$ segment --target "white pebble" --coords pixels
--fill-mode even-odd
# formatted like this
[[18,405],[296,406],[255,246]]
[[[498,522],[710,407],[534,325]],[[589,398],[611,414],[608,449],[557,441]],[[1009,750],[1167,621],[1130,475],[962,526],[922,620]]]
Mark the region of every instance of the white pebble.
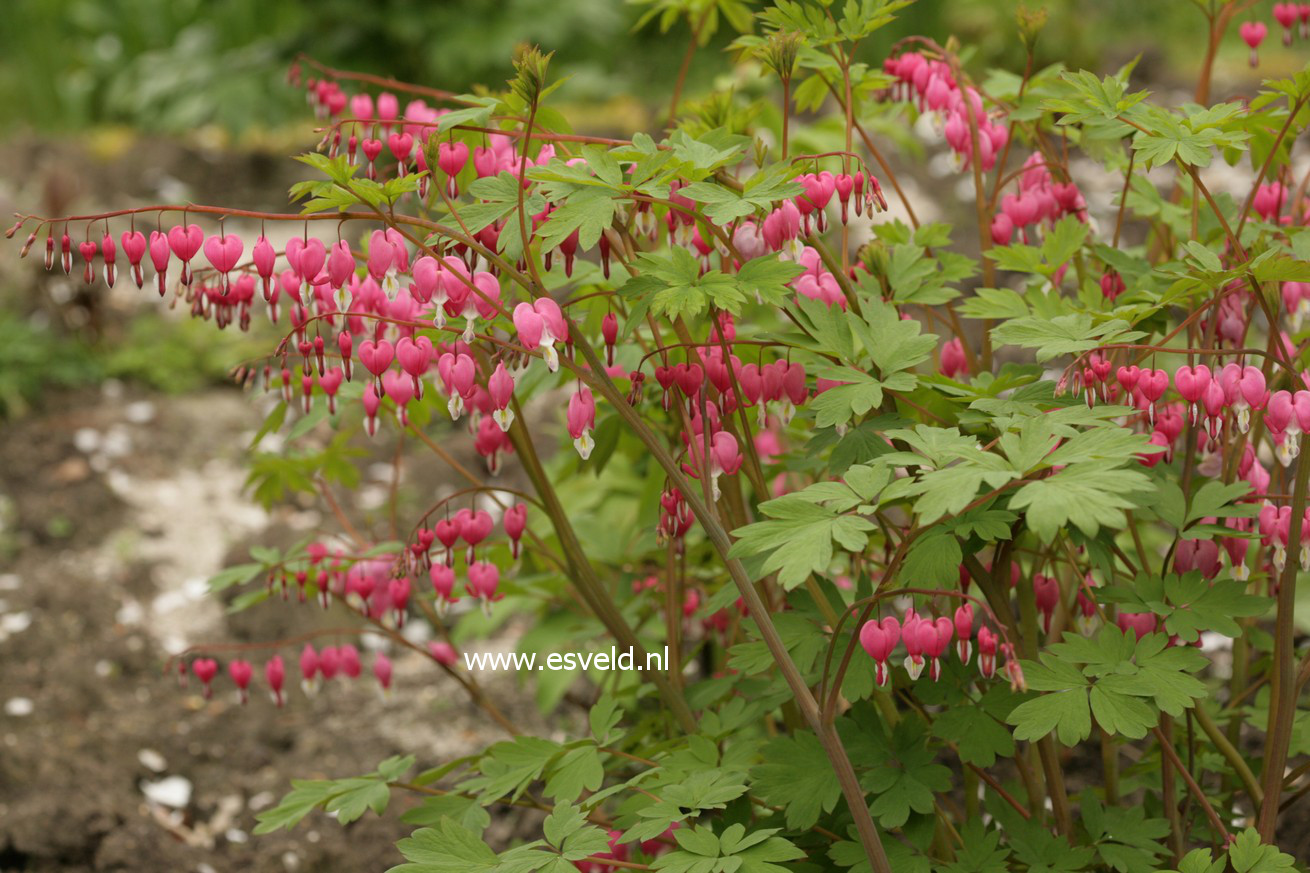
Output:
[[180,776],[171,776],[154,782],[142,781],[141,786],[142,792],[149,801],[165,806],[178,809],[185,808],[189,803],[192,792],[192,785],[190,781]]
[[138,760],[142,765],[156,773],[163,772],[167,767],[166,759],[158,751],[148,748],[144,748],[138,751]]
[[30,715],[34,710],[34,704],[31,699],[23,697],[15,697],[7,701],[3,709],[7,715],[15,717],[21,717]]
[[74,435],[74,446],[80,451],[86,454],[94,452],[100,445],[101,441],[101,437],[98,431],[93,428],[85,427],[77,430]]
[[154,404],[152,402],[143,400],[134,402],[127,405],[125,409],[125,416],[128,421],[135,424],[144,424],[149,422],[154,419],[156,413]]
[[250,798],[247,803],[248,808],[252,811],[259,811],[272,805],[277,799],[275,795],[269,791],[261,791]]

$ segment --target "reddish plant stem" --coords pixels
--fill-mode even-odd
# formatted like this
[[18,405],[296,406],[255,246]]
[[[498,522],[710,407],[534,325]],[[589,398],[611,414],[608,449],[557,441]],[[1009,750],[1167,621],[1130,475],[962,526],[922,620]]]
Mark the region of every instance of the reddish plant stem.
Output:
[[689,70],[699,42],[701,32],[710,15],[716,8],[710,4],[701,15],[698,21],[693,27],[689,42],[680,66],[669,108],[667,123],[672,128],[675,120],[682,93]]
[[395,79],[361,72],[340,70],[328,66],[318,61],[308,54],[301,53],[296,56],[295,61],[305,63],[329,78],[348,81],[354,81],[396,91],[430,97],[444,101],[472,105],[476,105],[451,92],[410,83]]
[[1254,199],[1268,172],[1270,166],[1295,118],[1305,103],[1304,97],[1289,105],[1288,117],[1281,128],[1254,181],[1241,207],[1238,224],[1235,235],[1240,239],[1242,231],[1249,217]]

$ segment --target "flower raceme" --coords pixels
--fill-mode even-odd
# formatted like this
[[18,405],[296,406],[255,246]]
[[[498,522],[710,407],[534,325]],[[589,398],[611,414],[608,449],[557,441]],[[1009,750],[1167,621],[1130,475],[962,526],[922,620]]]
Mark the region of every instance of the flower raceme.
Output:
[[[974,615],[972,606],[966,603],[955,610],[953,618],[942,616],[934,618],[920,616],[912,609],[907,611],[902,620],[892,616],[866,621],[858,634],[860,643],[875,665],[875,681],[880,688],[889,686],[892,677],[890,666],[891,655],[900,643],[907,652],[903,664],[910,681],[917,681],[926,669],[931,680],[935,682],[942,678],[942,658],[949,651],[952,638],[956,640],[955,652],[962,665],[968,663],[973,651],[971,640],[974,634]],[[979,668],[984,678],[991,679],[996,673],[996,635],[984,624],[978,631]],[[1007,673],[1014,682],[1022,683],[1022,673],[1016,664],[1014,669],[1007,668]]]

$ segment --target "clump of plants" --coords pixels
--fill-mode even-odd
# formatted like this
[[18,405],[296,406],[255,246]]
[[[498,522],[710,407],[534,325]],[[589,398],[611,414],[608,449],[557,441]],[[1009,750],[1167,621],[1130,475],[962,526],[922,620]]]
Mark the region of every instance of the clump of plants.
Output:
[[[320,138],[285,215],[182,203],[71,217],[20,216],[14,228],[51,268],[145,288],[230,331],[267,316],[285,335],[267,357],[236,369],[238,382],[282,396],[262,430],[289,436],[283,453],[258,455],[251,480],[261,498],[315,492],[340,523],[289,551],[262,548],[212,581],[216,590],[243,587],[238,606],[348,609],[358,630],[419,650],[505,737],[459,761],[429,761],[421,748],[364,776],[298,783],[258,828],[292,827],[322,807],[344,824],[410,794],[399,871],[949,871],[1274,871],[1296,864],[1278,845],[1295,834],[1310,767],[1302,694],[1310,666],[1296,627],[1299,575],[1310,567],[1306,448],[1310,425],[1308,172],[1290,159],[1308,116],[1310,73],[1274,80],[1227,102],[1210,101],[1213,62],[1225,44],[1259,45],[1268,31],[1255,2],[1202,3],[1210,28],[1194,101],[1172,107],[1133,86],[1131,65],[1109,76],[1033,64],[1043,16],[1021,12],[1016,28],[1030,59],[1023,72],[972,70],[955,42],[908,38],[871,63],[864,45],[905,2],[782,0],[753,13],[728,2],[658,4],[666,24],[685,14],[699,36],[722,18],[739,30],[735,59],[760,71],[756,90],[683,101],[677,77],[668,129],[615,140],[576,133],[552,103],[551,55],[522,49],[503,90],[459,95],[302,62],[291,72],[317,117]],[[482,614],[534,618],[533,652],[668,652],[664,668],[529,674],[548,706],[571,688],[587,702],[587,725],[563,741],[524,734],[460,656]],[[387,651],[267,641],[261,667],[217,644],[182,664],[202,685],[266,686],[277,704],[295,705],[291,675],[309,689],[368,672],[386,689],[394,683]],[[358,487],[357,445],[392,459],[398,440],[421,443],[460,486],[386,530],[352,525],[334,495]],[[875,132],[894,123],[929,131],[971,193],[965,226],[922,222]],[[498,852],[482,840],[491,810],[546,812],[539,838]],[[1078,168],[1094,165],[1114,180],[1110,211],[1094,216]],[[1303,44],[1310,4],[1275,4],[1270,12],[1291,45]],[[1235,197],[1206,184],[1219,160],[1246,171],[1250,184]],[[224,219],[266,228],[247,238],[224,229]],[[472,445],[484,467],[460,462],[454,444]]]

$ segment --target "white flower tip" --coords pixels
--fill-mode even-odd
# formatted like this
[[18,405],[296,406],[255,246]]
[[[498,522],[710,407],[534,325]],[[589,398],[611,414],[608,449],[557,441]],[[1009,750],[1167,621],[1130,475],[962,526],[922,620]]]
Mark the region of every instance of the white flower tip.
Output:
[[584,461],[588,460],[595,444],[589,430],[583,432],[579,437],[574,440],[574,445],[580,456]]

